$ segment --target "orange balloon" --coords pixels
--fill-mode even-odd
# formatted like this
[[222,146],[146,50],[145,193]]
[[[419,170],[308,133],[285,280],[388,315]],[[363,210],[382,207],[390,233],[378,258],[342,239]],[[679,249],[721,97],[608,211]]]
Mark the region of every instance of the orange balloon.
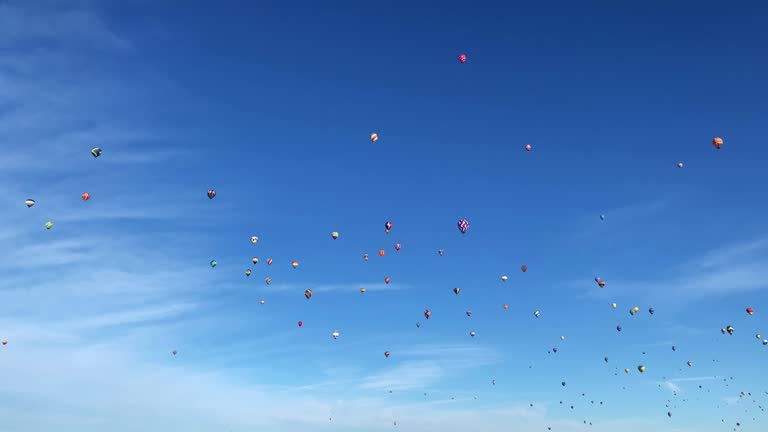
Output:
[[86,192],[81,195],[82,199],[82,200],[87,201],[90,199],[90,194],[87,192]]
[[383,249],[379,251],[379,255],[383,257],[384,255],[385,257],[385,252],[386,254],[385,249],[384,251]]

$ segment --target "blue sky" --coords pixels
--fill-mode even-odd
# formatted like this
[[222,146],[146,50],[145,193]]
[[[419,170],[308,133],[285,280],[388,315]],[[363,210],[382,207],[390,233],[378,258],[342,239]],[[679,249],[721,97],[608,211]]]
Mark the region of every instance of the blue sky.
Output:
[[[768,91],[764,83],[767,6],[759,2],[646,2],[632,6],[605,2],[550,2],[542,6],[501,2],[391,2],[373,7],[359,2],[228,2],[226,7],[203,2],[4,1],[0,3],[0,176],[4,188],[0,213],[0,337],[9,343],[0,349],[2,431],[372,431],[468,431],[505,427],[520,431],[686,431],[764,430],[768,397],[764,366],[768,351],[754,336],[767,331],[768,246],[766,184]],[[471,221],[466,237],[455,228],[459,217]],[[710,145],[716,135],[726,140],[721,152]],[[733,337],[719,334],[727,324],[736,327]],[[89,154],[94,145],[105,151],[97,160]],[[597,274],[608,283],[602,290],[593,281]]]

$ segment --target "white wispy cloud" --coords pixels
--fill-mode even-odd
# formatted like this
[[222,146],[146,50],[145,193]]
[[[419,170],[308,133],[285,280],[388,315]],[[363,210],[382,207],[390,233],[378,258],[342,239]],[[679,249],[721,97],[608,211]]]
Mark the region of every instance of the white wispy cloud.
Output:
[[674,394],[678,394],[682,392],[682,389],[676,384],[671,380],[667,380],[660,383],[662,385],[668,390]]
[[387,284],[378,282],[360,283],[319,284],[308,282],[304,284],[299,283],[279,284],[270,285],[270,292],[302,292],[307,289],[311,289],[313,293],[346,292],[350,293],[355,292],[360,293],[360,288],[365,288],[366,292],[378,292],[397,291],[409,289],[411,285],[400,283]]
[[440,345],[429,344],[416,347],[395,347],[392,352],[396,357],[405,361],[394,368],[374,373],[362,379],[361,387],[369,389],[403,390],[426,388],[446,378],[452,378],[466,370],[498,363],[502,359],[494,349],[460,344],[452,345],[448,344]]
[[669,380],[669,381],[674,382],[692,382],[701,381],[716,380],[719,378],[712,376],[701,376],[699,377],[693,377],[677,378]]
[[120,37],[110,30],[98,16],[90,10],[81,8],[56,8],[51,4],[35,6],[32,2],[9,2],[0,5],[0,39],[6,44],[10,44],[31,39],[36,40],[44,40],[55,43],[66,43],[75,44],[79,47],[86,45],[94,48],[127,50],[131,48],[131,44],[125,39]]
[[364,378],[362,384],[362,388],[371,389],[401,390],[418,389],[426,388],[439,381],[444,377],[444,370],[441,366],[434,362],[428,361],[415,361],[411,362],[406,362],[386,371]]
[[[612,277],[611,282],[611,290],[589,291],[594,296],[604,297],[619,294],[640,293],[673,303],[677,303],[680,297],[685,297],[688,301],[692,300],[752,291],[768,288],[768,237],[727,245],[712,250],[687,262],[678,264],[669,269],[656,273],[665,275],[665,279],[623,280],[619,277]],[[585,283],[578,283],[583,287]]]
[[[618,207],[600,210],[596,208],[596,213],[584,216],[579,219],[577,228],[572,230],[570,235],[576,240],[583,239],[594,235],[602,229],[606,228],[600,224],[610,224],[609,227],[618,226],[625,226],[631,222],[661,213],[669,206],[670,200],[665,198],[642,202],[628,204]],[[600,222],[599,217],[603,213],[606,217],[605,221]]]

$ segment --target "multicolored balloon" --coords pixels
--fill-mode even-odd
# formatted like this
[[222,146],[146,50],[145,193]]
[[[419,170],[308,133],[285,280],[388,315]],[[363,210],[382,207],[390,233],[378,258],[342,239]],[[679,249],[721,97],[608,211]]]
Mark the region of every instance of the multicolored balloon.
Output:
[[210,189],[207,191],[207,195],[209,199],[213,199],[216,195],[216,191],[212,189]]
[[35,200],[31,199],[26,199],[25,203],[28,208],[29,208],[35,205],[36,204]]
[[469,226],[469,221],[466,219],[461,219],[457,222],[457,226],[459,230],[462,234],[466,234],[468,230]]

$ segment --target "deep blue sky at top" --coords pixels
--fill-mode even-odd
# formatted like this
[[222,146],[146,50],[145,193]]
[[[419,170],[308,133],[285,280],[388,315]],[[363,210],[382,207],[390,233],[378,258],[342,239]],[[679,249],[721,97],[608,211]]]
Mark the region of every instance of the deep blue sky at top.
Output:
[[[121,229],[143,232],[177,230],[200,247],[187,250],[189,267],[205,267],[210,259],[219,259],[222,286],[245,285],[243,273],[253,255],[282,260],[268,273],[260,267],[246,284],[262,287],[267,273],[278,283],[314,286],[381,282],[386,274],[409,288],[378,297],[375,307],[360,308],[354,291],[317,296],[308,307],[299,290],[269,310],[273,328],[293,329],[296,319],[321,323],[314,342],[292,341],[325,347],[331,329],[342,326],[346,339],[363,343],[371,337],[371,352],[322,351],[323,360],[376,359],[391,345],[426,342],[413,325],[426,307],[436,310],[430,342],[467,343],[465,309],[484,311],[473,316],[478,343],[504,347],[512,337],[542,354],[514,355],[519,348],[503,348],[516,369],[540,360],[566,330],[580,335],[579,359],[603,359],[597,348],[615,343],[617,318],[605,317],[608,301],[621,302],[621,321],[635,302],[643,309],[662,301],[667,292],[624,292],[613,299],[584,297],[597,273],[607,279],[663,284],[674,268],[711,249],[764,236],[768,114],[767,5],[761,2],[459,2],[231,2],[215,7],[203,1],[173,2],[133,1],[100,6],[112,29],[134,45],[133,53],[86,63],[82,74],[110,74],[134,84],[149,76],[168,82],[142,110],[127,103],[121,121],[186,131],[184,141],[143,143],[180,152],[178,158],[144,169],[112,174],[156,203],[186,201],[197,208],[173,227],[125,224]],[[624,336],[640,343],[665,343],[674,324],[716,330],[743,309],[747,296],[723,302],[720,296],[687,309],[678,298],[646,333],[627,325]],[[584,372],[585,364],[576,360],[560,365],[558,375],[516,378],[554,391],[565,375],[593,384],[602,375]],[[261,293],[211,292],[209,301],[224,315],[253,309]],[[224,209],[216,223],[203,226],[194,219],[214,205]],[[215,330],[222,340],[240,338],[258,328]],[[296,365],[285,359],[276,379],[290,379]],[[463,239],[454,225],[462,216],[470,220],[470,232]],[[538,308],[550,322],[537,330],[531,322]],[[511,303],[516,316],[503,325],[502,303]],[[633,368],[640,361],[627,351],[615,353]],[[720,153],[709,144],[716,135],[726,139]],[[482,372],[463,383],[487,382],[490,375]],[[91,183],[93,196],[114,193]],[[500,287],[499,275],[508,273],[512,287]],[[246,239],[260,235],[259,253]],[[677,358],[664,371],[672,374],[680,368]],[[382,225],[393,220],[393,233],[385,236]],[[213,202],[204,197],[210,187],[219,193]],[[294,258],[303,262],[295,272],[287,264]],[[462,286],[461,303],[449,290]],[[700,349],[704,366],[712,346]],[[331,241],[330,231],[341,231],[341,240]],[[389,253],[385,260],[375,255],[382,247]],[[195,347],[182,348],[192,361]],[[456,60],[461,52],[469,57],[464,65]],[[104,142],[105,159],[115,152]],[[380,135],[377,144],[368,139],[373,131]],[[404,245],[396,256],[394,242]]]

